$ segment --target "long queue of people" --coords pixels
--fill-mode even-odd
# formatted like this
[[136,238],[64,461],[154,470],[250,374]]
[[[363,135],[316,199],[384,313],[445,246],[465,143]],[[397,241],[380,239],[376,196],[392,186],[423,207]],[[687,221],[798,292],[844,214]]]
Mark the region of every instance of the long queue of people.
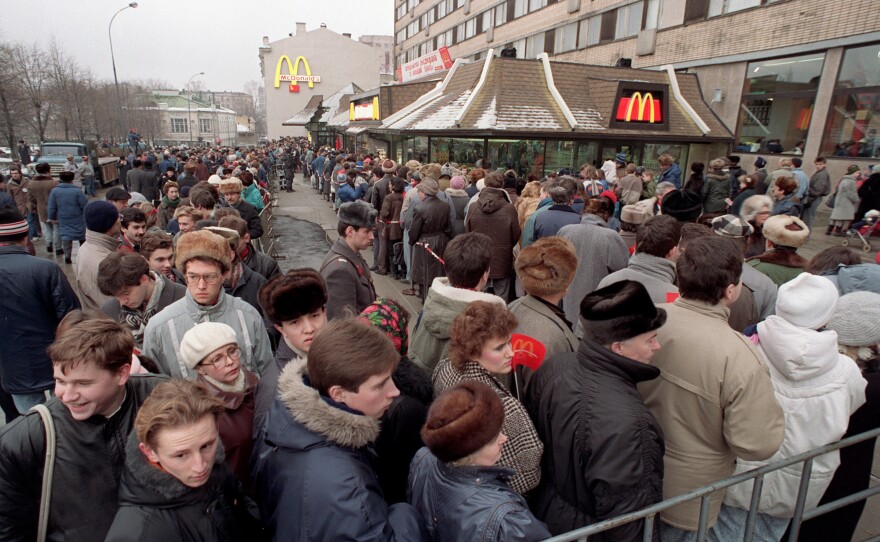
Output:
[[[241,151],[228,153],[215,181],[194,185],[172,216],[180,231],[147,233],[143,210],[95,200],[84,207],[85,241],[76,255],[77,292],[54,262],[28,255],[29,223],[16,207],[0,208],[0,289],[7,331],[23,340],[0,343],[3,384],[21,417],[0,429],[0,539],[31,540],[45,530],[48,540],[539,540],[648,506],[771,460],[783,458],[876,426],[879,300],[876,265],[855,263],[847,251],[826,251],[792,273],[777,260],[745,259],[758,229],[764,237],[764,253],[795,253],[810,229],[795,217],[754,210],[754,217],[705,213],[700,195],[660,182],[649,197],[625,175],[609,182],[613,165],[526,183],[481,161],[471,172],[456,164],[409,164],[312,148],[305,140],[289,139],[262,150],[270,167],[280,164],[288,190],[297,172],[338,206],[338,237],[319,269],[281,270],[254,247],[242,178],[253,171],[235,171]],[[799,471],[782,470],[765,479],[757,531],[762,540],[781,540],[793,512]],[[862,457],[828,454],[814,464],[807,507],[868,484]],[[712,496],[709,516],[714,540],[742,540],[750,488],[739,486]],[[687,503],[662,513],[652,535],[659,540],[696,540],[699,504]],[[393,271],[426,300],[418,318],[393,299],[377,298],[371,275]],[[854,528],[861,511],[850,508],[816,522],[807,534]],[[642,539],[641,522],[611,529],[605,540]],[[547,354],[541,363],[513,363],[518,351],[539,345]],[[361,254],[379,236],[372,270]],[[45,401],[51,425],[28,407]],[[161,186],[169,201],[179,180]]]

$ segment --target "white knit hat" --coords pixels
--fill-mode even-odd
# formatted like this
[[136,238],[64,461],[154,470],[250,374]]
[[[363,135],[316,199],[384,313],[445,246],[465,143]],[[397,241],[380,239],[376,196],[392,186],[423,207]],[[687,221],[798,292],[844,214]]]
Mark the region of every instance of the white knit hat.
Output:
[[838,333],[838,343],[847,346],[872,346],[880,344],[880,294],[864,291],[857,291],[841,296],[834,314],[826,326]]
[[217,349],[230,344],[237,344],[238,340],[235,331],[229,325],[217,322],[206,322],[197,325],[185,333],[180,345],[180,353],[181,359],[187,367],[192,370],[209,355]]
[[836,286],[828,278],[804,272],[779,287],[776,304],[776,315],[796,326],[804,328],[816,330],[825,326],[833,316],[839,299],[839,294]]

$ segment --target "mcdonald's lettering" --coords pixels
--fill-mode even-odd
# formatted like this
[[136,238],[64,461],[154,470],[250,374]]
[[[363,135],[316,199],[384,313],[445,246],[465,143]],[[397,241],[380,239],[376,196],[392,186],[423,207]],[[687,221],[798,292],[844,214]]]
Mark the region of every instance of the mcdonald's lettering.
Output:
[[534,342],[530,340],[516,339],[512,344],[512,349],[514,352],[518,352],[522,351],[534,355]]
[[[274,81],[274,87],[279,88],[282,81],[291,83],[288,88],[290,92],[299,92],[299,85],[296,83],[306,82],[309,88],[313,88],[315,83],[321,82],[321,77],[316,75],[312,75],[309,63],[303,56],[298,56],[293,63],[287,55],[281,55],[276,66]],[[300,64],[304,66],[305,75],[299,75]],[[287,74],[281,74],[282,67],[286,62]]]
[[659,123],[663,122],[661,107],[661,100],[657,99],[649,92],[643,94],[637,91],[628,97],[622,97],[619,102],[616,113],[616,120],[623,122],[636,122]]

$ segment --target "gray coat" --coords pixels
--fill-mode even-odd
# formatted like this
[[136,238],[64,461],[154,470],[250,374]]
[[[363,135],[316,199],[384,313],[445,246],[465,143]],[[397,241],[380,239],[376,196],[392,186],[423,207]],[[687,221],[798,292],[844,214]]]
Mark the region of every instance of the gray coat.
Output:
[[328,297],[326,307],[328,320],[341,316],[345,308],[349,307],[358,313],[374,302],[377,296],[372,280],[369,266],[360,254],[354,252],[344,240],[340,238],[329,250],[322,263],[320,272],[325,281]]
[[79,249],[75,263],[76,279],[76,285],[83,309],[100,310],[101,306],[112,298],[100,292],[97,285],[98,267],[106,256],[116,251],[120,244],[117,239],[108,235],[87,229],[85,235],[86,241]]
[[569,322],[578,322],[580,313],[580,301],[589,293],[596,289],[600,281],[609,274],[627,267],[629,250],[618,233],[608,228],[606,223],[598,216],[591,214],[582,215],[581,224],[567,225],[559,230],[558,236],[570,240],[574,245],[580,263],[573,281],[563,301],[563,309]]
[[847,175],[842,178],[837,187],[836,194],[835,205],[830,217],[831,220],[839,220],[846,221],[853,220],[859,202],[859,198],[857,192],[855,179],[851,175]]
[[[610,274],[600,281],[598,289],[625,280],[631,280],[641,283],[646,289],[650,295],[653,303],[658,304],[673,302],[679,291],[674,283],[676,276],[675,266],[672,261],[645,253],[636,253],[630,258],[628,267]],[[668,298],[669,294],[676,294],[672,300]]]
[[[539,299],[531,295],[527,295],[512,302],[509,306],[510,312],[517,318],[518,324],[514,331],[535,338],[544,344],[547,349],[545,359],[548,359],[556,355],[575,352],[579,342],[570,326],[549,307]],[[533,371],[524,366],[517,369],[518,376],[522,377],[523,388],[527,385]]]
[[148,171],[140,169],[136,169],[129,172],[129,178],[130,190],[142,194],[147,200],[151,202],[160,198],[159,193],[158,180],[156,175],[152,170]]

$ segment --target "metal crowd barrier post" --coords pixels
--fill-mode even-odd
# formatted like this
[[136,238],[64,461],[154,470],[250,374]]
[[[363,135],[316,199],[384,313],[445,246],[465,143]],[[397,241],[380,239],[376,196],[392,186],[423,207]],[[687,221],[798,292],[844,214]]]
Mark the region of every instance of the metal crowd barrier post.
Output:
[[875,439],[880,435],[880,427],[782,460],[777,461],[668,499],[638,511],[629,513],[584,527],[548,539],[544,542],[587,542],[590,536],[595,535],[625,524],[640,520],[644,521],[643,541],[650,541],[656,514],[697,498],[701,499],[700,513],[697,540],[703,542],[707,539],[710,496],[713,492],[754,479],[749,514],[747,520],[744,541],[749,542],[753,541],[759,501],[765,475],[783,468],[803,462],[801,477],[794,515],[792,519],[789,542],[793,542],[797,540],[802,522],[814,518],[856,502],[864,500],[880,493],[880,485],[878,485],[809,510],[804,510],[814,458],[864,441]]

